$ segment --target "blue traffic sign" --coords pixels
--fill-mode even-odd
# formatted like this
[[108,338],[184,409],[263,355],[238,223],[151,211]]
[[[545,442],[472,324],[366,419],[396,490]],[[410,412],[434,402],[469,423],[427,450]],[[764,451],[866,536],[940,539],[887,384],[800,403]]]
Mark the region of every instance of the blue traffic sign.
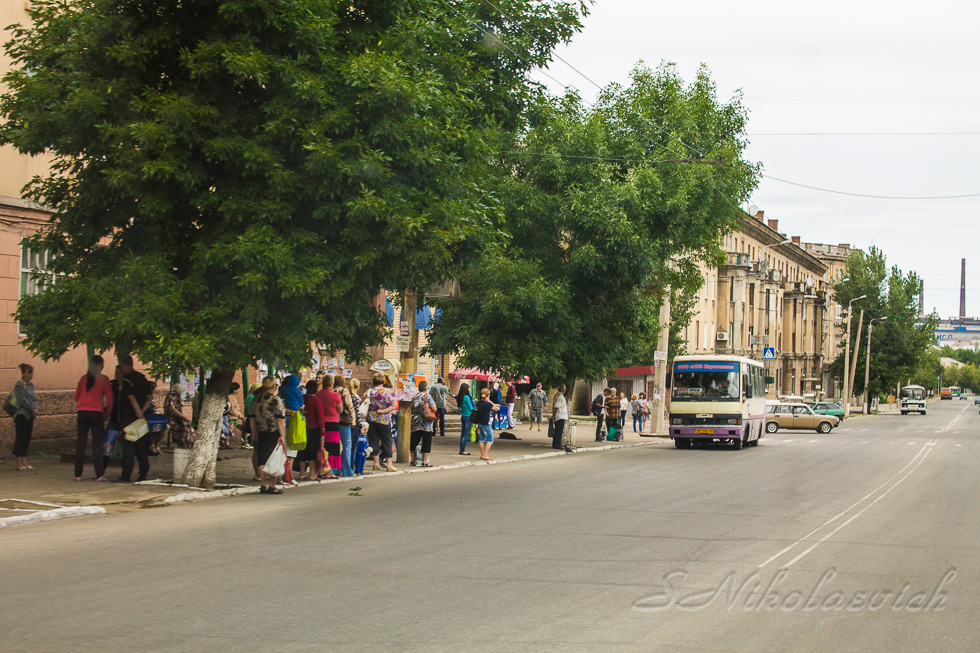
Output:
[[774,347],[765,347],[764,349],[763,360],[772,360],[776,359]]

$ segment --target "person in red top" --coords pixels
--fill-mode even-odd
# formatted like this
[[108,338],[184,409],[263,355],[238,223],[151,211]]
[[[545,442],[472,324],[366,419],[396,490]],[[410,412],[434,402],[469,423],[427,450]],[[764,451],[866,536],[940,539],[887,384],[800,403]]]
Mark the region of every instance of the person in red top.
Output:
[[328,374],[323,377],[323,387],[316,395],[323,405],[324,423],[323,440],[327,458],[327,466],[330,470],[329,474],[321,475],[325,478],[332,478],[342,473],[342,460],[341,455],[342,451],[340,435],[340,407],[342,403],[341,395],[333,389],[334,383],[334,377]]
[[[324,416],[322,403],[316,395],[318,387],[317,380],[310,380],[306,385],[306,392],[303,397],[304,405],[304,411],[307,429],[306,448],[299,452],[296,459],[299,464],[299,480],[312,480],[320,473],[317,462],[322,445],[324,422]],[[304,471],[306,471],[305,479],[303,477]]]
[[105,421],[110,414],[113,406],[113,394],[108,377],[102,374],[105,362],[101,356],[96,355],[90,360],[87,373],[80,378],[74,395],[77,409],[77,440],[75,456],[75,481],[82,481],[85,450],[87,445],[89,430],[92,436],[92,449],[95,480],[99,482],[105,482],[104,451]]

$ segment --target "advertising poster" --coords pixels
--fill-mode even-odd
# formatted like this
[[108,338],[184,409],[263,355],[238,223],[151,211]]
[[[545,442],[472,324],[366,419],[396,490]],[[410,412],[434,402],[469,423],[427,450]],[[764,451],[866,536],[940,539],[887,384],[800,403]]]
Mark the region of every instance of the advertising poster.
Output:
[[395,398],[401,401],[411,401],[418,393],[418,383],[426,380],[425,374],[399,374],[396,376],[395,393]]

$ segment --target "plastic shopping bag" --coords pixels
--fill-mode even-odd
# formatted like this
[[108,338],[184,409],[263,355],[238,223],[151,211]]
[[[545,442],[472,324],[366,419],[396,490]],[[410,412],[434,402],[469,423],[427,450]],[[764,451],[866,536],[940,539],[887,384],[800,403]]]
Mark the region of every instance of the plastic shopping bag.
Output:
[[263,467],[263,472],[276,478],[281,477],[285,474],[285,464],[287,459],[282,444],[278,444]]
[[477,438],[477,430],[475,425],[473,425],[470,430],[468,438],[469,442],[476,442]]
[[106,429],[105,433],[104,450],[104,455],[111,458],[115,452],[119,431],[112,429]]
[[306,447],[307,437],[305,415],[301,412],[295,412],[289,418],[287,425],[286,443],[289,449],[295,451],[303,451]]

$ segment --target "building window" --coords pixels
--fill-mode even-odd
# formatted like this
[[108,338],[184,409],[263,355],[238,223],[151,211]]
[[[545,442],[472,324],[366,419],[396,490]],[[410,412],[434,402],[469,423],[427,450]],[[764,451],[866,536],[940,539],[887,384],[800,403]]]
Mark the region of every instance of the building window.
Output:
[[22,245],[21,250],[20,281],[20,296],[35,295],[41,292],[47,283],[54,283],[55,277],[48,269],[54,258],[48,250],[34,251]]
[[700,339],[701,331],[700,322],[696,320],[696,332],[695,349],[700,348]]

